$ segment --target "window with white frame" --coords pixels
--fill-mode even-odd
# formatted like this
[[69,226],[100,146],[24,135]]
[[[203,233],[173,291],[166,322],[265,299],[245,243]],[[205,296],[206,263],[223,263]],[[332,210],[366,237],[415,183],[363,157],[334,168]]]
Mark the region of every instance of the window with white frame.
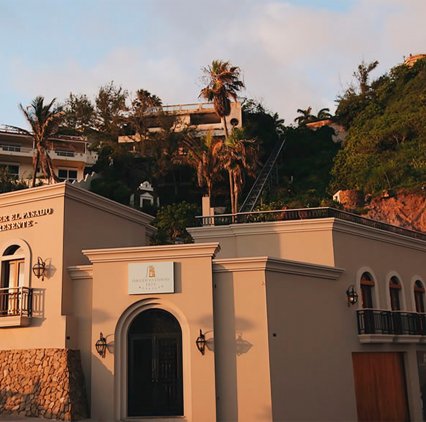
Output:
[[77,177],[78,173],[76,169],[69,169],[61,168],[59,169],[58,170],[58,177],[60,180],[61,181],[67,181],[65,180],[72,181],[77,181]]
[[23,249],[18,245],[12,245],[5,250],[1,259],[1,272],[0,305],[0,314],[1,316],[18,314],[20,310],[20,288],[24,286],[25,278],[25,258]]

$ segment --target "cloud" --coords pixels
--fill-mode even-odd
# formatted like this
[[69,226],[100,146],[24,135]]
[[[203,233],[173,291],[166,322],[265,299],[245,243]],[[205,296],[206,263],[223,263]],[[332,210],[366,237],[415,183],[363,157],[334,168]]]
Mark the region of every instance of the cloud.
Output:
[[[422,0],[353,0],[347,8],[335,8],[315,7],[315,2],[306,0],[302,6],[295,1],[265,0],[215,1],[214,6],[208,0],[186,0],[180,3],[173,0],[124,0],[119,3],[110,2],[103,8],[103,2],[96,3],[102,13],[96,14],[96,4],[80,18],[78,10],[73,13],[77,30],[73,33],[65,20],[66,31],[54,35],[66,41],[61,51],[47,49],[37,62],[37,32],[29,54],[27,50],[15,49],[2,59],[4,76],[0,82],[16,94],[14,99],[9,95],[0,101],[22,102],[39,94],[49,97],[65,98],[70,91],[94,95],[100,86],[112,80],[133,92],[142,87],[158,95],[167,103],[196,102],[201,85],[201,68],[216,58],[229,60],[243,69],[248,96],[263,100],[265,105],[285,118],[287,123],[293,122],[297,108],[313,107],[314,111],[326,106],[332,107],[335,99],[347,86],[351,80],[353,71],[361,61],[380,60],[380,65],[375,74],[377,76],[402,61],[404,54],[426,52],[422,50],[426,44],[426,28],[423,22],[426,11],[426,2]],[[120,14],[117,22],[110,27],[114,14]],[[75,7],[84,7],[83,3],[77,1]],[[55,27],[57,32],[61,26],[60,21]]]

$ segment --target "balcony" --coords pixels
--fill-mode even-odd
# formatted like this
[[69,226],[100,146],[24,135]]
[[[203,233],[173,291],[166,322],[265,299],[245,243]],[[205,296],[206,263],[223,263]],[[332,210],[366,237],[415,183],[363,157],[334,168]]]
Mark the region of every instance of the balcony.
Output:
[[372,343],[396,342],[400,343],[413,342],[426,342],[426,314],[420,313],[400,311],[395,311],[372,309],[357,310],[357,317],[358,333],[361,342]]
[[28,326],[30,322],[32,315],[33,289],[26,287],[19,287],[17,288],[0,288],[0,328],[5,327]]

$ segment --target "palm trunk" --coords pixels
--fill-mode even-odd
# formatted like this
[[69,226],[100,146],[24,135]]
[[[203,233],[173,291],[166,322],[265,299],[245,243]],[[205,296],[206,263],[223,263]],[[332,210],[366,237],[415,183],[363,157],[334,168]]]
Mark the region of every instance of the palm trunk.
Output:
[[32,187],[35,187],[37,171],[38,169],[40,158],[40,154],[38,148],[36,151],[36,157],[34,161],[33,170],[34,170],[32,183]]
[[[231,210],[231,214],[235,214],[236,212],[235,208],[234,195],[234,176],[232,170],[228,170],[229,179],[230,189],[230,194]],[[232,218],[234,222],[234,215]]]
[[225,133],[225,138],[228,139],[229,135],[228,129],[227,127],[226,116],[223,116],[223,121]]

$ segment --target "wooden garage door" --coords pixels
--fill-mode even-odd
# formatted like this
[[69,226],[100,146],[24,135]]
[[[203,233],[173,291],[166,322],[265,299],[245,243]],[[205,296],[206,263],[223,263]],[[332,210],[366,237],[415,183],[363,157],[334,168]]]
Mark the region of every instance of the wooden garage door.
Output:
[[358,421],[409,421],[409,416],[407,398],[403,357],[401,353],[353,353],[353,362]]

